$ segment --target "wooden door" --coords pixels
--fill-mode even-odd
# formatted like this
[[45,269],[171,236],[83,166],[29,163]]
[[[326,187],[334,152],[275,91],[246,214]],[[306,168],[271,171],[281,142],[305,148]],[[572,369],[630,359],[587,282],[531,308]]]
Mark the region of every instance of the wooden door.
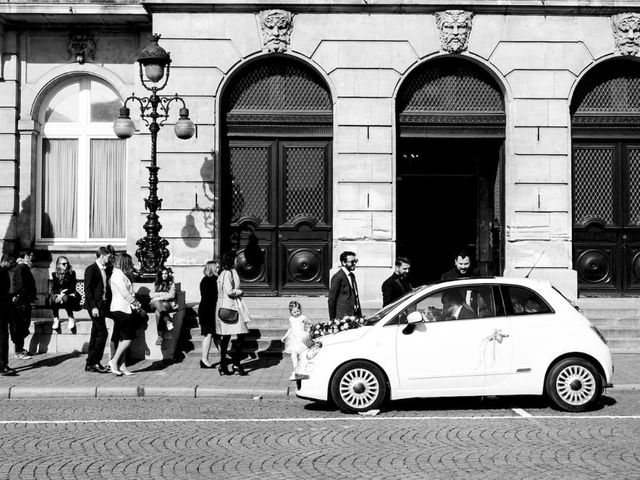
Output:
[[640,290],[640,145],[631,142],[617,141],[575,143],[573,149],[573,245],[574,267],[578,272],[580,292],[584,293],[603,294],[637,294]]
[[223,220],[223,249],[236,250],[238,271],[246,291],[258,294],[271,295],[306,293],[324,293],[328,287],[328,275],[330,267],[331,215],[330,201],[331,197],[329,161],[331,152],[331,142],[327,140],[288,140],[266,139],[262,140],[230,140],[228,155],[229,163],[223,183],[227,188],[224,194],[227,206],[225,210],[227,221]]

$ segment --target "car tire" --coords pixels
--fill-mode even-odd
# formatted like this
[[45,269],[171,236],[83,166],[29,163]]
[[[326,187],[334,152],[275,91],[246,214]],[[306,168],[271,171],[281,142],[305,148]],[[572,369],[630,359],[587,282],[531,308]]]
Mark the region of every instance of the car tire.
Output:
[[357,413],[379,408],[386,398],[388,389],[385,377],[378,367],[368,362],[362,361],[354,361],[341,366],[335,373],[331,382],[331,396],[338,408],[345,413]]
[[581,358],[571,357],[559,361],[549,370],[545,383],[545,391],[552,404],[560,410],[571,412],[580,412],[588,410],[600,397],[602,392],[602,378],[596,367],[589,361]]

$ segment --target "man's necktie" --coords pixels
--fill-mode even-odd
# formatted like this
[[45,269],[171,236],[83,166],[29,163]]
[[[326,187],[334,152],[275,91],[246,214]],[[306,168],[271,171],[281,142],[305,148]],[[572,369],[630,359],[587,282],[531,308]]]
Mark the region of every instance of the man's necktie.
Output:
[[361,309],[359,299],[359,295],[354,272],[350,272],[349,275],[351,280],[351,284],[354,292],[354,300],[355,314],[357,315],[361,315]]

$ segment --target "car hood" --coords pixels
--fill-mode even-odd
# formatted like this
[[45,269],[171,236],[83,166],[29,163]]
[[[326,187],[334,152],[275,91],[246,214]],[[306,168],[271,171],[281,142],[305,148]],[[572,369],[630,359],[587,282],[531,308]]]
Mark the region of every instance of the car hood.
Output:
[[364,335],[371,330],[372,326],[363,326],[358,328],[342,331],[334,334],[330,334],[320,337],[320,341],[322,342],[323,346],[332,345],[340,343],[349,342],[354,341],[360,338]]

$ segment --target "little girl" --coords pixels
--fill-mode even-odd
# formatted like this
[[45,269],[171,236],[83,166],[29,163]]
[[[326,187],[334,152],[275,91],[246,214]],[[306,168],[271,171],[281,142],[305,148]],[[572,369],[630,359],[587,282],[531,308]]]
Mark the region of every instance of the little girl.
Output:
[[285,344],[285,348],[284,352],[291,355],[293,367],[293,371],[289,380],[296,380],[296,376],[301,354],[307,349],[302,340],[307,335],[308,325],[308,321],[302,313],[300,303],[292,300],[289,304],[290,315],[289,320],[290,326],[282,340]]

